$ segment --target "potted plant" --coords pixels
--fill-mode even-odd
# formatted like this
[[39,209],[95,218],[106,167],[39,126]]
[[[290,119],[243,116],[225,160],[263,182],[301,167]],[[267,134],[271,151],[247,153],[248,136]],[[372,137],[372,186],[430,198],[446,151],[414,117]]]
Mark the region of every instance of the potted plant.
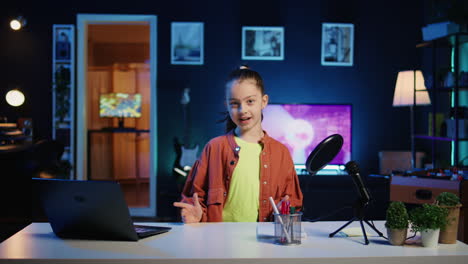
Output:
[[387,235],[389,242],[393,245],[403,245],[406,239],[409,222],[409,218],[408,213],[405,206],[402,202],[396,201],[392,201],[389,206],[386,212],[386,221],[385,225],[387,229]]
[[446,227],[441,230],[439,238],[439,243],[450,244],[455,244],[457,239],[458,227],[460,211],[460,208],[462,205],[458,196],[452,193],[448,192],[441,192],[436,198],[436,204],[442,208],[446,208],[448,212],[447,219],[447,223]]
[[69,115],[70,107],[70,69],[63,66],[59,66],[55,73],[53,86],[55,93],[55,114],[57,126],[61,125]]
[[439,235],[441,229],[445,228],[447,221],[448,209],[440,207],[434,204],[422,204],[424,206],[413,209],[410,213],[410,221],[412,225],[412,232],[421,232],[422,245],[425,247],[436,247],[438,243]]

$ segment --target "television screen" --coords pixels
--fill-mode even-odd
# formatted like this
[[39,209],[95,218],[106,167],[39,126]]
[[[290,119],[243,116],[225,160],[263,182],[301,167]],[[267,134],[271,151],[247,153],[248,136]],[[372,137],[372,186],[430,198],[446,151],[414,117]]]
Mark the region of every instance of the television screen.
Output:
[[141,117],[141,94],[112,93],[108,93],[106,94],[101,94],[100,97],[100,108],[99,106],[100,117],[115,117],[126,118],[130,117],[137,118]]
[[264,116],[262,125],[269,135],[287,146],[290,152],[295,165],[305,165],[308,156],[321,141],[330,135],[335,134],[339,134],[343,136],[344,142],[340,153],[328,164],[337,165],[343,165],[351,160],[351,129],[352,107],[348,104],[339,105],[323,104],[269,104],[263,111]]

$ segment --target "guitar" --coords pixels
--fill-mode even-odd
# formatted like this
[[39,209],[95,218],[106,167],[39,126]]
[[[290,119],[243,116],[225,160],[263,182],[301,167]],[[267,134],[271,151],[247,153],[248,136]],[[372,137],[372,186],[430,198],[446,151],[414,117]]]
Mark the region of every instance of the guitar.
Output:
[[174,143],[175,151],[177,155],[174,165],[173,172],[175,176],[180,190],[184,184],[189,171],[196,160],[199,148],[198,145],[193,146],[190,141],[190,127],[188,114],[188,107],[190,100],[189,94],[190,90],[189,88],[185,88],[183,92],[182,97],[180,102],[183,107],[184,125],[184,130],[183,143],[180,143],[177,137],[174,139]]

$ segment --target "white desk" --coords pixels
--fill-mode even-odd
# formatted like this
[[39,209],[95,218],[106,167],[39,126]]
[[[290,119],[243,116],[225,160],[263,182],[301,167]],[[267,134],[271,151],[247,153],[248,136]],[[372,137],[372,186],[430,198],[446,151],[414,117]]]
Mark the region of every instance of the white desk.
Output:
[[[263,263],[267,264],[284,263],[420,263],[428,264],[433,263],[443,264],[456,263],[468,263],[468,245],[461,242],[451,245],[439,244],[439,248],[424,248],[418,245],[400,246],[391,246],[385,239],[373,236],[369,236],[370,244],[364,245],[363,237],[329,238],[328,234],[339,228],[345,222],[317,222],[315,223],[303,223],[307,234],[301,245],[284,246],[274,244],[268,240],[258,240],[256,236],[256,223],[209,223],[189,225],[174,223],[151,223],[154,225],[169,226],[173,228],[170,232],[134,242],[69,240],[58,239],[52,232],[49,223],[33,223],[10,238],[0,244],[0,263],[162,263],[250,263]],[[383,222],[379,220],[376,224],[379,230],[384,233]],[[359,227],[359,222],[353,222],[350,227]],[[367,232],[373,234],[372,230],[365,224]]]

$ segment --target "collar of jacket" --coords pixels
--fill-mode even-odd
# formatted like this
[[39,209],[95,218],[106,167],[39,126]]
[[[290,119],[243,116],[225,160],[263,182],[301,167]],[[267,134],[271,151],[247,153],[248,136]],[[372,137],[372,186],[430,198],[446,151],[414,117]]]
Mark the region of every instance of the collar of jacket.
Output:
[[[227,133],[227,137],[229,145],[233,152],[234,152],[235,156],[238,156],[239,150],[240,152],[240,147],[235,141],[234,136],[235,138],[234,129]],[[267,133],[267,132],[263,130],[264,134],[264,135],[262,138],[259,142],[261,144],[265,147],[265,146],[271,139],[271,138]]]

